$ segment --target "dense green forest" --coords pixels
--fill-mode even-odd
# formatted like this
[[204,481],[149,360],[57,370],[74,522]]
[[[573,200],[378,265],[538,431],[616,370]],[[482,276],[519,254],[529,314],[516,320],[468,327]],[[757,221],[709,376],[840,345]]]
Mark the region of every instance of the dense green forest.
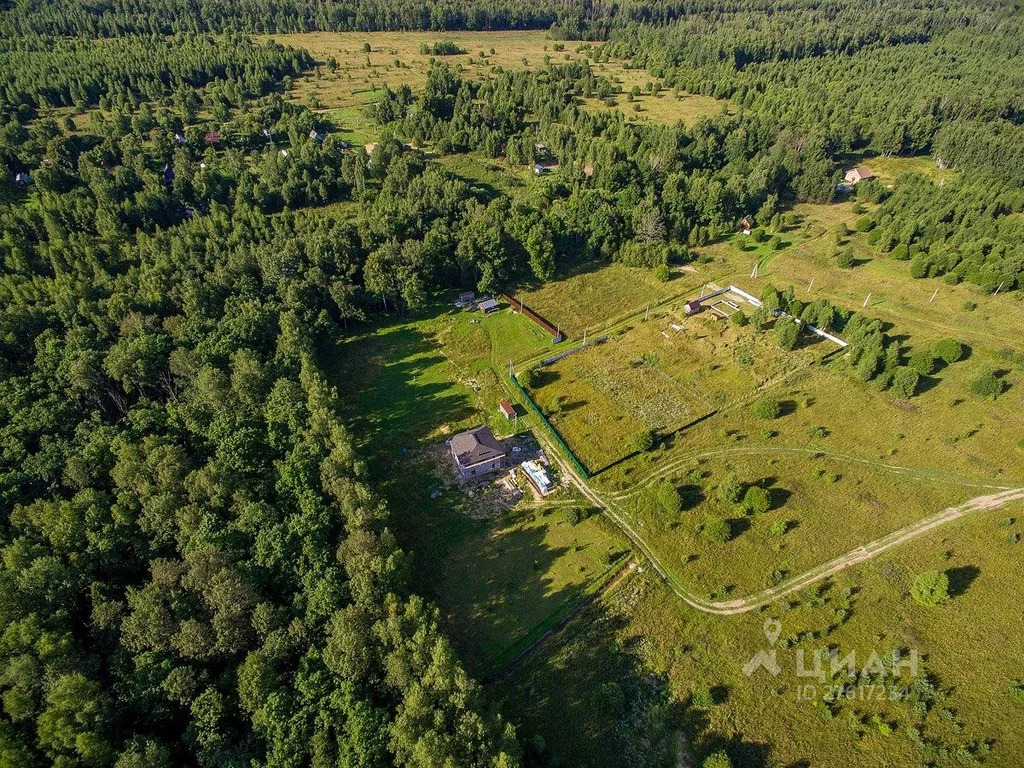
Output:
[[[493,290],[550,279],[574,263],[592,259],[652,268],[690,258],[690,248],[713,242],[747,216],[776,231],[793,202],[831,202],[850,156],[931,152],[964,175],[940,188],[920,176],[904,178],[866,224],[879,250],[910,261],[914,277],[969,281],[988,292],[1018,290],[1024,282],[1024,74],[1019,10],[1004,2],[948,4],[627,2],[418,2],[414,0],[239,2],[29,0],[0,5],[0,494],[0,527],[0,765],[79,766],[517,765],[521,757],[515,734],[467,674],[440,629],[438,612],[414,593],[408,564],[321,370],[319,347],[377,311],[418,309],[447,287]],[[285,80],[312,66],[309,53],[249,38],[246,33],[309,30],[549,28],[561,36],[602,40],[590,49],[593,65],[616,56],[663,79],[665,87],[732,99],[737,109],[688,126],[633,125],[619,111],[585,111],[584,97],[615,103],[623,94],[589,62],[549,65],[468,82],[446,63],[433,64],[424,90],[386,89],[372,110],[382,136],[371,154],[339,140],[329,119],[285,99]],[[561,167],[527,194],[512,196],[449,174],[414,147]],[[856,317],[848,323],[872,377],[900,351],[875,327]],[[59,107],[91,112],[82,128]],[[352,215],[324,216],[322,208],[338,202]]]
[[[51,119],[8,123],[3,136],[3,159],[31,171],[32,186],[6,186],[0,207],[0,306],[0,492],[7,514],[2,525],[2,763],[29,765],[247,765],[514,764],[519,750],[509,729],[487,707],[438,629],[436,611],[409,592],[407,561],[393,541],[387,510],[369,486],[317,361],[317,339],[364,312],[358,276],[365,254],[357,228],[305,213],[274,213],[345,198],[362,180],[360,155],[343,155],[339,143],[308,138],[314,116],[273,96],[227,109],[227,124],[189,124],[183,145],[173,138],[188,105],[140,107],[133,116],[122,102],[99,123],[100,135],[69,133]],[[207,147],[201,131],[221,126],[226,147]],[[241,90],[250,70],[241,68],[223,88]],[[154,59],[139,57],[138,72],[155,72]],[[261,131],[272,128],[279,144],[269,145]],[[209,107],[221,91],[202,92]]]

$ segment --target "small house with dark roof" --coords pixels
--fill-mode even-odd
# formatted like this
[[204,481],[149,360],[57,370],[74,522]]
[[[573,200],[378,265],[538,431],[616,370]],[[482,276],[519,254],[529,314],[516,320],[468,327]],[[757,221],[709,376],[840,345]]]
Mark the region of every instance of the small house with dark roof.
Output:
[[700,312],[703,308],[701,302],[696,300],[693,300],[688,302],[685,306],[685,314],[689,316],[694,315]]
[[309,136],[310,139],[316,141],[321,142],[325,139],[325,135],[321,133],[314,129],[310,131]]
[[749,235],[753,228],[755,223],[753,217],[748,215],[743,218],[740,222],[740,229],[745,235]]
[[861,181],[872,179],[874,178],[874,174],[865,166],[857,166],[845,172],[845,181],[850,184],[855,184]]
[[463,479],[467,479],[484,475],[502,468],[503,461],[506,455],[506,451],[487,426],[482,426],[455,435],[447,442],[459,476]]

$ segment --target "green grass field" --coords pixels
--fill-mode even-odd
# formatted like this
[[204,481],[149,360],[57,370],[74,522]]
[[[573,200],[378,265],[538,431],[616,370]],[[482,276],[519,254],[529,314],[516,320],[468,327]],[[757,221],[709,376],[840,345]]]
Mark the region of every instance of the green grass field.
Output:
[[[319,110],[340,126],[340,136],[357,144],[374,140],[375,127],[364,109],[380,95],[385,84],[394,89],[405,83],[415,91],[423,87],[433,58],[456,66],[467,79],[485,79],[497,69],[535,69],[550,63],[588,60],[590,44],[551,40],[545,31],[460,32],[313,32],[272,36],[277,42],[309,51],[316,63],[315,70],[296,79],[290,98]],[[662,91],[654,95],[647,87],[657,79],[623,61],[591,64],[597,73],[615,81],[624,92],[610,105],[591,98],[583,103],[591,111],[621,110],[628,121],[636,123],[696,123],[699,119],[736,108],[707,96]],[[452,41],[465,53],[438,57],[420,52],[423,45],[432,45],[442,40]],[[629,103],[624,94],[637,85],[643,92]],[[327,65],[331,58],[338,64],[333,72]],[[555,51],[556,44],[565,50]]]
[[[539,733],[553,753],[574,756],[579,765],[611,765],[601,756],[618,753],[624,740],[623,723],[643,715],[642,744],[671,744],[679,764],[698,764],[702,756],[723,748],[737,765],[917,766],[922,759],[907,730],[914,727],[933,748],[945,747],[948,757],[937,765],[971,764],[955,755],[963,746],[979,740],[991,745],[987,766],[1014,767],[1024,744],[1020,723],[1024,704],[1011,697],[1011,682],[1024,674],[1016,651],[1024,640],[1015,591],[1005,588],[1019,568],[1021,543],[1012,544],[1024,506],[966,519],[762,612],[718,618],[686,608],[655,577],[639,576],[590,611],[501,686],[505,706],[526,736]],[[841,659],[853,651],[860,671],[875,652],[881,657],[898,648],[906,660],[913,649],[922,659],[917,673],[943,694],[922,718],[906,700],[888,701],[889,690],[855,684],[847,696],[825,705],[833,684],[798,674],[796,652],[802,650],[809,670],[811,653],[822,646],[836,649]],[[953,596],[948,604],[927,608],[916,604],[908,594],[913,575],[931,568],[949,573]],[[768,617],[781,621],[781,635],[777,645],[778,677],[761,670],[748,677],[742,667],[758,652],[771,647],[763,629]],[[899,695],[912,678],[905,672],[886,681]],[[622,704],[608,706],[611,695]]]

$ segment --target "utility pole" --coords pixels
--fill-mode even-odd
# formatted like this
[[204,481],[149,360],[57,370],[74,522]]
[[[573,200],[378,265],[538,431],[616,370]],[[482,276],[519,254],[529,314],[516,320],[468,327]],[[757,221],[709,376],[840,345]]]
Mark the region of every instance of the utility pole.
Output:
[[647,321],[649,317],[650,304],[648,304],[646,308],[645,316],[644,320]]
[[869,302],[872,295],[870,292],[869,292],[862,306],[866,308],[867,307]]
[[939,290],[937,287],[929,301],[929,303],[933,302],[937,296]]
[[812,289],[814,281],[814,278],[812,277],[809,283],[807,290],[808,293],[810,293]]

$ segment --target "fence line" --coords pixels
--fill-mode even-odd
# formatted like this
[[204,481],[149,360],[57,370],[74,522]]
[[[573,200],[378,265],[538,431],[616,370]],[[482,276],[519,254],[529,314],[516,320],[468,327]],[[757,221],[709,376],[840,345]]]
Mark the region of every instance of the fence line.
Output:
[[560,330],[545,319],[521,301],[516,299],[509,294],[501,293],[500,298],[509,303],[515,309],[539,326],[546,332],[551,335],[554,342],[560,342],[564,337]]
[[590,479],[590,474],[557,432],[540,410],[526,391],[519,382],[515,374],[511,373],[510,379],[520,394],[525,400],[529,410],[536,415],[554,439],[557,444],[564,452],[574,467],[581,475],[585,479]]
[[603,335],[593,339],[593,340],[570,349],[566,350],[546,359],[542,360],[540,364],[542,366],[550,365],[560,360],[597,344],[603,343],[609,339],[608,335]]

